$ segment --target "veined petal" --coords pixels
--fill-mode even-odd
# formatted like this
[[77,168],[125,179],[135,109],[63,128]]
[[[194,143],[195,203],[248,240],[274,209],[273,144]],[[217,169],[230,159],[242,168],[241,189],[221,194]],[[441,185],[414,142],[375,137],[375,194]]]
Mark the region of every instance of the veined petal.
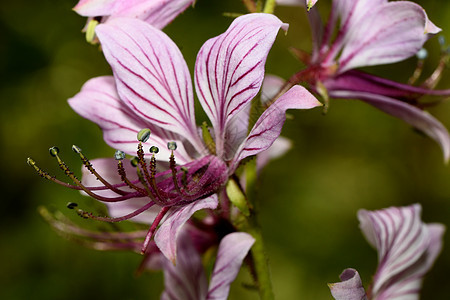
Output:
[[393,98],[375,94],[362,92],[344,91],[329,91],[329,96],[335,98],[356,99],[360,99],[393,116],[403,120],[407,123],[422,131],[439,144],[443,152],[444,160],[448,161],[450,154],[450,137],[446,128],[436,119],[431,115],[425,111],[406,103]]
[[80,15],[88,17],[108,17],[107,22],[118,17],[126,17],[140,19],[150,24],[159,29],[161,29],[169,23],[178,15],[188,8],[196,0],[113,0],[80,0],[74,9]]
[[114,10],[115,3],[118,0],[80,0],[77,4],[73,9],[81,16],[90,16],[90,17],[110,15]]
[[151,124],[179,134],[185,137],[198,149],[203,148],[195,122],[194,107],[191,80],[187,66],[180,51],[170,38],[161,31],[138,19],[117,18],[107,23],[97,26],[96,32],[101,44],[106,58],[113,70],[118,92],[121,99],[131,110]]
[[350,19],[344,41],[345,45],[339,58],[340,72],[359,67],[397,62],[414,55],[419,51],[431,33],[435,33],[440,30],[429,21],[425,12],[422,7],[412,2],[406,1],[399,1],[367,5],[363,5],[366,1],[361,0],[354,4],[349,4],[345,1],[348,7],[357,7],[344,14],[344,18]]
[[354,269],[346,269],[341,273],[340,278],[342,282],[336,283],[328,284],[333,297],[337,300],[368,300],[360,277],[358,272]]
[[235,232],[224,237],[220,243],[216,260],[209,287],[208,295],[206,299],[211,300],[226,300],[228,297],[231,282],[233,282],[237,275],[244,259],[255,241],[253,237],[247,233],[241,232]]
[[130,2],[130,0],[123,0],[118,2],[115,8],[115,14],[117,17],[121,16],[126,17],[137,18],[145,21],[158,29],[162,29],[168,24],[177,16],[184,11],[191,5],[193,4],[195,0],[135,0]]
[[[151,200],[147,197],[143,197],[139,198],[133,198],[128,200],[116,202],[109,202],[105,203],[108,208],[109,215],[112,217],[121,217],[131,213],[146,205]],[[118,184],[123,183],[117,169],[117,161],[112,158],[102,158],[90,160],[96,171],[107,181],[111,184]],[[155,204],[153,207],[131,218],[131,220],[142,223],[151,224],[161,208]],[[94,187],[103,186],[103,184],[83,166],[82,171],[82,183],[88,187]],[[123,164],[129,180],[133,181],[138,179],[136,168],[132,167],[129,161],[125,160]],[[116,197],[120,195],[108,189],[96,191],[94,192],[97,194],[104,197]],[[120,188],[121,190],[129,192],[133,191],[130,187],[125,186]]]
[[157,126],[142,119],[119,99],[113,77],[111,76],[104,76],[91,79],[84,84],[80,92],[72,98],[68,100],[70,106],[81,116],[99,125],[103,132],[103,136],[106,143],[112,147],[123,151],[131,155],[136,155],[138,141],[136,137],[138,132],[144,128],[149,128],[152,132],[151,138],[144,144],[146,149],[154,145],[160,148],[159,159],[168,160],[171,152],[167,150],[167,141],[178,141],[178,147],[176,153],[176,158],[179,163],[183,164],[191,160],[184,147],[182,142],[183,138],[176,134],[162,129]]
[[193,242],[185,229],[180,234],[178,241],[177,260],[176,264],[173,264],[170,260],[164,259],[163,267],[164,271],[164,279],[165,289],[161,297],[162,300],[202,300],[206,299],[208,285],[200,256],[193,244]]
[[204,199],[198,200],[181,207],[174,207],[156,233],[154,239],[157,245],[166,258],[168,258],[172,263],[176,263],[177,244],[176,244],[178,235],[182,227],[191,216],[197,211],[201,209],[215,209],[218,204],[218,198],[216,194],[214,194]]
[[358,213],[361,228],[368,241],[378,250],[379,264],[375,277],[371,293],[375,299],[392,299],[396,300],[417,298],[421,286],[422,278],[431,267],[442,246],[442,235],[444,231],[444,227],[438,224],[428,225],[423,223],[420,218],[421,206],[417,204],[400,208],[394,207],[372,212],[361,209]]
[[304,88],[298,85],[293,87],[278,99],[267,109],[263,113],[253,127],[248,136],[244,141],[237,152],[235,157],[230,165],[230,172],[234,172],[241,160],[248,156],[257,154],[269,148],[279,136],[286,118],[285,113],[287,109],[310,109],[322,105],[313,95]]
[[264,75],[264,69],[266,58],[280,27],[287,28],[278,18],[270,14],[249,14],[236,18],[225,33],[209,40],[203,45],[198,55],[195,68],[195,85],[200,102],[211,121],[215,132],[217,154],[220,158],[224,153],[224,139],[228,124],[232,117],[239,113],[259,91]]

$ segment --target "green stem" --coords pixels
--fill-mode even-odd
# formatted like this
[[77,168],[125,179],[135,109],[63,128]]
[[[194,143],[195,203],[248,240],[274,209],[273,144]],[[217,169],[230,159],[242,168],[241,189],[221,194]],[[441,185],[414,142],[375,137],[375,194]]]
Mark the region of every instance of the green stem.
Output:
[[251,250],[254,266],[254,270],[256,277],[259,292],[261,300],[274,300],[274,295],[273,293],[267,256],[264,250],[264,246],[262,234],[261,229],[257,224],[255,215],[253,214],[250,218],[250,223],[251,221],[249,232],[255,239],[255,242]]
[[265,4],[265,6],[263,12],[266,13],[273,14],[275,9],[276,4],[276,0],[267,0]]
[[262,231],[257,218],[258,206],[256,200],[256,188],[255,186],[257,178],[256,163],[256,159],[248,162],[245,167],[246,181],[246,190],[249,203],[254,210],[252,208],[250,216],[247,219],[247,231],[256,239],[251,251],[253,261],[254,273],[261,300],[274,300],[274,296],[271,281],[268,260],[264,247]]

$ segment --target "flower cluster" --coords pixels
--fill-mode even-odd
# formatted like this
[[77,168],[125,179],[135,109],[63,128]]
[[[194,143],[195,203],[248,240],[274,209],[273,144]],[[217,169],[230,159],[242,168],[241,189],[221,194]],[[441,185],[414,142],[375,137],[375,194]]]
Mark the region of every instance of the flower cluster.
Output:
[[[139,225],[135,231],[93,231],[76,225],[42,207],[41,214],[61,234],[98,250],[128,250],[142,254],[144,258],[138,270],[163,269],[166,286],[160,299],[227,299],[230,287],[245,260],[263,299],[273,299],[269,271],[254,207],[254,182],[262,167],[272,158],[280,156],[290,147],[290,142],[280,136],[287,110],[299,109],[306,110],[321,106],[315,95],[324,98],[324,109],[328,108],[329,98],[359,99],[416,127],[440,144],[446,161],[450,158],[450,136],[442,124],[423,109],[427,106],[419,100],[424,95],[449,96],[450,90],[433,90],[442,73],[442,65],[422,85],[414,86],[418,73],[407,85],[357,70],[362,67],[398,62],[417,54],[428,39],[441,30],[429,20],[422,7],[408,1],[333,0],[328,21],[323,25],[317,10],[317,0],[263,1],[243,0],[250,13],[236,17],[225,32],[206,41],[198,52],[192,81],[188,66],[176,44],[161,29],[193,4],[194,0],[80,0],[73,10],[89,19],[85,28],[88,42],[98,43],[112,71],[112,75],[92,78],[83,85],[80,92],[67,101],[76,113],[98,125],[102,131],[105,142],[116,150],[114,157],[89,160],[77,145],[72,148],[84,164],[82,178],[78,179],[62,159],[57,147],[50,148],[50,153],[73,184],[63,182],[45,172],[29,157],[28,162],[42,177],[64,186],[78,190],[106,205],[109,216],[98,216],[71,203],[67,206],[84,218],[107,222],[129,221]],[[356,269],[346,269],[341,275],[342,282],[329,285],[336,300],[371,299],[417,299],[424,274],[429,271],[442,246],[443,224],[424,224],[420,218],[421,205],[394,207],[374,212],[360,210],[358,215],[363,233],[379,254],[379,264],[371,286],[366,291]],[[312,53],[294,51],[307,66],[286,81],[265,75],[265,64],[280,29],[287,31],[288,26],[273,14],[275,5],[303,5],[307,11],[312,31]],[[201,256],[212,251],[217,255],[208,283]],[[196,120],[195,94],[207,120],[199,125]],[[448,57],[444,50],[443,61]]]

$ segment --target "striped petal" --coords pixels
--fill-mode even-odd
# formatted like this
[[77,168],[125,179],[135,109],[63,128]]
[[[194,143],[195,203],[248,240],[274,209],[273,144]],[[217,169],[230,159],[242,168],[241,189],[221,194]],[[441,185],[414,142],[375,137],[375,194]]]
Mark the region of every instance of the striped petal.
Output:
[[396,300],[417,298],[420,289],[423,276],[430,269],[442,246],[443,225],[437,224],[427,225],[420,220],[421,206],[417,204],[400,208],[394,207],[372,212],[361,209],[357,214],[360,221],[360,226],[369,243],[373,245],[378,251],[379,266],[375,275],[372,290],[373,299],[385,299]]
[[170,213],[156,233],[154,239],[157,245],[166,258],[175,264],[177,257],[176,255],[177,251],[177,238],[182,227],[191,216],[197,211],[203,209],[215,209],[218,204],[218,196],[215,194],[203,199],[201,199],[181,207],[176,207],[172,209]]
[[169,131],[175,132],[185,137],[198,149],[203,148],[195,123],[194,106],[191,80],[187,66],[180,51],[170,38],[161,31],[142,21],[136,19],[118,18],[107,23],[97,26],[96,31],[106,58],[113,70],[119,96],[124,103],[136,114],[149,123]]
[[304,88],[300,86],[295,86],[279,98],[267,109],[263,113],[259,118],[237,152],[235,157],[230,166],[230,172],[234,172],[241,160],[251,155],[255,155],[269,148],[279,136],[283,125],[286,119],[285,112],[289,109],[310,109],[321,105],[321,103],[309,92]]
[[118,17],[125,17],[141,19],[159,29],[163,28],[168,24],[177,16],[193,4],[194,0],[110,0],[80,0],[74,9],[79,15],[90,17],[97,17],[101,16],[108,17],[108,20]]
[[340,278],[342,282],[330,284],[328,284],[332,295],[336,300],[368,300],[359,274],[356,270],[352,269],[346,269],[341,273]]
[[183,145],[184,138],[167,130],[164,130],[145,120],[140,117],[120,100],[113,77],[109,76],[104,76],[91,79],[84,84],[80,92],[72,98],[68,100],[70,106],[81,116],[99,125],[103,132],[103,136],[106,143],[112,147],[123,151],[131,155],[136,155],[138,141],[137,140],[137,133],[144,128],[150,128],[152,132],[151,138],[145,144],[145,150],[154,145],[160,148],[160,152],[157,159],[168,160],[171,153],[167,149],[167,141],[178,141],[177,145],[176,158],[179,163],[183,164],[191,160]]
[[286,29],[287,25],[282,23],[278,18],[270,14],[249,14],[237,18],[225,33],[209,40],[203,45],[198,55],[195,68],[195,83],[198,97],[214,128],[217,153],[219,157],[223,156],[226,130],[235,130],[227,127],[231,119],[247,106],[259,90],[263,79],[265,62],[270,49],[280,28]]
[[440,122],[427,112],[416,107],[396,99],[380,95],[364,92],[342,91],[329,91],[329,96],[334,98],[355,99],[359,99],[370,104],[383,111],[402,120],[420,130],[426,134],[440,145],[444,156],[444,160],[448,161],[450,157],[450,137],[448,131]]
[[215,264],[211,278],[208,291],[207,300],[226,300],[228,297],[230,286],[236,277],[244,259],[255,241],[253,237],[247,233],[241,232],[235,232],[224,237],[220,243]]
[[364,0],[355,1],[345,0],[338,5],[341,17],[342,31],[346,33],[337,41],[345,44],[339,59],[340,72],[359,67],[398,62],[414,55],[420,50],[426,40],[433,34],[441,30],[430,22],[423,8],[413,2],[405,1],[388,2],[381,0],[374,1]]
[[161,300],[202,300],[206,299],[208,284],[203,268],[201,258],[194,245],[189,235],[185,229],[180,235],[178,242],[177,263],[173,264],[170,260],[164,259],[163,265],[165,289],[161,297]]

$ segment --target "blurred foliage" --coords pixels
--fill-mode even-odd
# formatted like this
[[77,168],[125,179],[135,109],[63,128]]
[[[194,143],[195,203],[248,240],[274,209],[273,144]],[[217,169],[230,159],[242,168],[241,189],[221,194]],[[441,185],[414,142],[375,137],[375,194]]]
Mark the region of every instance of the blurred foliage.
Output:
[[[89,205],[93,202],[75,192],[44,181],[26,164],[26,157],[31,156],[50,173],[62,175],[47,150],[50,146],[58,145],[65,160],[74,170],[79,170],[80,162],[70,150],[72,143],[81,146],[89,158],[112,156],[114,150],[104,144],[100,130],[93,124],[75,114],[65,101],[76,94],[84,82],[92,77],[111,73],[98,47],[87,44],[81,31],[85,20],[70,10],[76,0],[14,0],[0,3],[0,98],[3,104],[0,111],[2,164],[2,204],[0,224],[1,248],[0,299],[158,299],[163,287],[161,273],[147,273],[137,278],[133,275],[141,259],[138,254],[97,252],[60,238],[38,215],[37,207],[44,205],[71,214],[64,206],[69,200]],[[373,209],[419,202],[423,205],[423,219],[427,222],[440,222],[450,226],[450,168],[443,164],[440,149],[433,141],[416,133],[403,123],[361,102],[338,100],[332,101],[328,114],[323,117],[320,110],[289,112],[294,118],[286,123],[283,134],[293,140],[295,146],[286,156],[271,163],[263,173],[259,185],[260,211],[277,299],[331,299],[326,282],[336,282],[340,273],[346,267],[357,268],[367,286],[376,267],[376,253],[365,241],[359,230],[356,213],[359,208]],[[191,8],[165,29],[181,49],[192,71],[196,54],[204,41],[223,32],[231,21],[223,12],[245,13],[241,1],[198,0],[195,9]],[[266,71],[287,78],[302,67],[286,50],[290,45],[310,51],[309,28],[303,11],[298,8],[277,8],[277,13],[283,21],[290,23],[289,34],[280,34],[268,60]],[[422,299],[448,299],[450,259],[450,238],[447,233],[443,252],[425,282]],[[446,1],[421,1],[429,16],[450,39],[450,4]],[[372,72],[398,80],[407,80],[416,63],[413,58],[397,65],[371,68]],[[257,299],[256,294],[243,288],[243,283],[251,283],[245,269],[232,288],[230,299]],[[425,73],[430,74],[437,63],[439,52],[438,43],[435,37],[427,45],[431,57],[427,60]],[[450,104],[446,102],[430,110],[450,129]],[[439,87],[450,88],[448,71]],[[329,1],[323,0],[318,6],[325,12]]]

